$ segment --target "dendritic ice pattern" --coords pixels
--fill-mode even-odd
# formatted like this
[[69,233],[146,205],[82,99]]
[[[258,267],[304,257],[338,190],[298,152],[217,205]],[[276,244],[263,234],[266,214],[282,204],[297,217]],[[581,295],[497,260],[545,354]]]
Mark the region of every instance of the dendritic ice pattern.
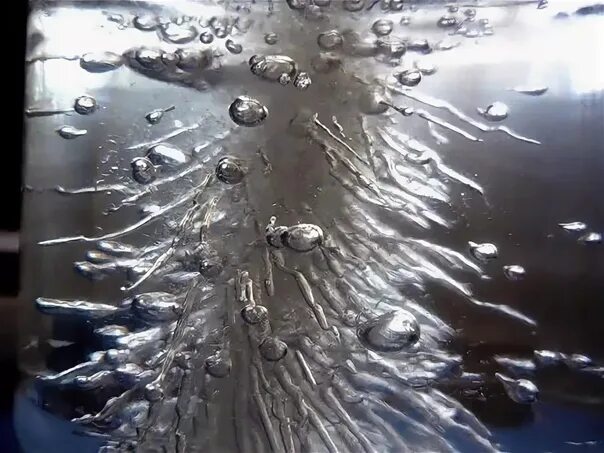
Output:
[[[440,243],[468,207],[464,200],[489,206],[486,184],[447,153],[450,142],[467,148],[470,153],[489,153],[485,142],[492,137],[538,153],[548,138],[533,136],[529,126],[513,121],[517,99],[536,104],[549,94],[548,87],[531,81],[498,88],[502,99],[477,98],[472,109],[463,110],[450,102],[437,80],[466,48],[496,37],[500,12],[518,5],[513,2],[475,8],[431,2],[413,4],[397,0],[303,0],[205,3],[191,2],[109,2],[101,8],[76,9],[61,2],[32,2],[27,63],[32,91],[25,111],[29,127],[48,127],[45,147],[66,147],[65,167],[84,157],[96,167],[85,184],[81,174],[68,181],[45,178],[43,184],[27,186],[26,196],[60,198],[59,216],[79,216],[87,209],[95,211],[94,220],[69,230],[49,226],[34,246],[46,253],[61,249],[55,266],[72,270],[82,280],[69,291],[41,291],[31,299],[49,333],[26,346],[26,356],[53,342],[61,366],[53,365],[39,351],[30,372],[37,404],[71,422],[79,435],[99,438],[102,452],[476,452],[501,450],[487,427],[455,396],[495,382],[515,405],[529,406],[539,400],[535,371],[559,365],[575,372],[603,376],[603,368],[579,353],[538,350],[526,357],[492,356],[500,372],[488,374],[467,372],[462,356],[450,346],[457,334],[433,302],[433,297],[451,297],[489,317],[504,317],[519,329],[538,330],[537,321],[511,304],[488,300],[475,293],[472,282],[489,280],[497,272],[512,286],[531,278],[531,266],[507,260],[505,247],[484,237],[466,237],[456,248]],[[560,219],[558,228],[579,247],[599,247],[602,235],[580,219]],[[542,3],[523,2],[519,13],[546,14]],[[63,67],[79,81],[71,86],[61,75]],[[67,209],[74,200],[78,212]]]

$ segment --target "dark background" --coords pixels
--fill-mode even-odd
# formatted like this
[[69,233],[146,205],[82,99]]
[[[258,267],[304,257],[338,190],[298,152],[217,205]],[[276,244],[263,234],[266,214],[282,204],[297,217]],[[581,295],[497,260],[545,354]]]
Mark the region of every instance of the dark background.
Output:
[[0,383],[0,453],[18,451],[12,428],[12,413],[13,393],[18,381],[16,354],[18,323],[17,309],[18,305],[17,297],[19,290],[19,267],[18,236],[21,214],[21,185],[23,146],[23,132],[24,64],[28,2],[23,0],[11,3],[9,17],[5,18],[4,25],[3,68],[3,135],[2,165],[0,167],[0,186],[2,205],[0,213],[0,289],[0,368],[2,377]]

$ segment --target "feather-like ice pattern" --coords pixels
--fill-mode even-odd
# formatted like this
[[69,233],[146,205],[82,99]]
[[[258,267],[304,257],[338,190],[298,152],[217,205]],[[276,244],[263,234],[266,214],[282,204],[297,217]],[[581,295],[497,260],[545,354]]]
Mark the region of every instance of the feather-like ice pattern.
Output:
[[[482,138],[463,128],[469,125],[481,132],[501,131],[523,142],[539,143],[501,126],[489,126],[472,119],[447,102],[382,83],[383,61],[396,62],[403,54],[396,40],[363,42],[342,29],[360,24],[350,20],[359,1],[334,2],[330,7],[290,0],[276,9],[261,2],[226,15],[214,4],[201,37],[202,52],[191,45],[199,26],[187,15],[172,19],[140,15],[121,25],[163,41],[155,46],[131,45],[110,57],[126,64],[118,70],[207,94],[216,112],[139,141],[127,138],[124,153],[145,152],[158,179],[121,180],[78,188],[56,187],[62,195],[119,193],[123,199],[107,203],[105,214],[141,209],[142,218],[113,230],[41,240],[41,247],[81,242],[89,248],[85,260],[76,262],[76,270],[93,280],[110,276],[122,280],[123,300],[99,302],[38,297],[36,307],[43,314],[81,325],[93,353],[67,369],[40,373],[36,378],[42,400],[56,389],[95,396],[72,408],[66,395],[62,414],[73,419],[83,433],[104,437],[104,451],[147,451],[336,452],[497,451],[490,432],[465,406],[436,388],[439,384],[480,380],[483,376],[465,373],[463,359],[447,348],[455,332],[426,301],[433,283],[474,305],[533,326],[536,322],[512,307],[478,300],[471,284],[485,275],[482,264],[466,252],[435,243],[439,231],[456,224],[450,202],[465,186],[483,195],[481,184],[448,165],[446,157],[415,137],[405,121],[412,116],[446,149],[447,141],[433,128],[438,127],[481,146]],[[306,61],[287,65],[292,70],[269,77],[256,77],[268,60],[289,61],[307,32],[291,27],[291,42],[279,41],[285,56],[256,55],[244,66],[236,54],[217,50],[210,41],[233,33],[250,34],[243,48],[258,46],[244,22],[253,19],[250,28],[278,22],[304,24],[328,14],[334,29],[318,43],[331,51],[312,60],[312,86],[291,80]],[[298,91],[301,87],[348,98],[344,104],[321,102]],[[298,178],[306,172],[323,186],[316,197],[307,197]],[[389,95],[398,94],[423,104],[426,110],[394,105]],[[192,139],[202,143],[189,153],[170,143]],[[403,42],[409,53],[424,49],[423,40]],[[295,177],[283,170],[283,164],[301,167]],[[496,363],[509,368],[518,364],[510,359],[498,358]],[[372,17],[383,13],[363,4],[363,13]],[[455,120],[441,118],[433,109],[448,111]],[[94,60],[96,66],[117,71],[107,62]],[[282,111],[292,112],[292,118],[279,118]],[[285,150],[278,139],[287,135]]]

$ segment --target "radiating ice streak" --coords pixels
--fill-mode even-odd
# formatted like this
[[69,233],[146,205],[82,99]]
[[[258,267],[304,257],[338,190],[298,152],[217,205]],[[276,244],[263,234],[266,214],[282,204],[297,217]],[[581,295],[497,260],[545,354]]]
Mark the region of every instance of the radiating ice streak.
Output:
[[138,279],[130,285],[122,287],[121,290],[126,291],[133,290],[145,281],[157,270],[170,259],[176,250],[176,247],[183,237],[194,215],[200,207],[194,202],[193,206],[187,210],[180,222],[179,227],[175,235],[169,248],[160,255],[149,269]]
[[403,143],[408,147],[413,150],[420,153],[428,153],[431,159],[439,171],[450,178],[475,190],[481,194],[485,194],[482,187],[472,180],[462,175],[445,165],[439,155],[433,150],[427,146],[403,133],[400,132],[393,128],[387,126],[383,130]]
[[55,191],[62,194],[81,194],[113,192],[132,193],[133,189],[125,185],[121,184],[107,184],[105,185],[100,185],[90,186],[79,188],[66,188],[60,185],[55,187]]
[[540,145],[540,141],[527,137],[521,135],[515,132],[506,126],[501,125],[495,126],[490,126],[473,119],[446,101],[439,99],[420,93],[415,90],[412,91],[402,90],[395,87],[390,87],[391,90],[406,97],[429,106],[447,111],[462,121],[475,127],[484,132],[492,132],[499,131],[504,133],[515,139],[528,143]]
[[150,147],[161,143],[184,133],[189,132],[198,128],[202,126],[203,123],[198,123],[188,126],[184,126],[176,129],[169,133],[150,141],[136,144],[130,146],[125,149],[129,150],[136,150]]
[[173,175],[156,180],[149,184],[141,191],[127,198],[123,199],[117,207],[111,208],[107,211],[114,212],[121,208],[122,206],[134,203],[147,195],[154,193],[157,188],[165,184],[173,182],[185,177],[203,168],[203,164],[197,163]]
[[319,126],[322,130],[328,134],[330,138],[331,138],[344,147],[356,157],[361,163],[367,164],[367,162],[349,145],[340,138],[335,135],[331,130],[318,119],[318,114],[315,114],[312,119],[315,125]]
[[25,109],[25,115],[29,117],[41,117],[57,115],[63,114],[74,113],[76,109],[72,108],[58,109],[53,109],[38,107],[33,107]]
[[489,308],[496,311],[500,312],[512,317],[532,326],[536,326],[537,322],[531,318],[525,315],[513,308],[507,305],[490,303],[486,302],[479,301],[473,298],[468,298],[467,300],[476,305],[483,307]]
[[482,140],[461,129],[442,119],[434,115],[427,111],[423,110],[416,110],[416,114],[421,118],[438,125],[442,127],[458,134],[469,140],[477,142],[481,142]]
[[475,263],[460,253],[448,248],[434,244],[422,239],[411,238],[407,237],[402,239],[403,242],[407,242],[421,246],[421,247],[446,259],[448,263],[454,266],[471,270],[480,275],[484,274],[483,273],[482,269]]
[[208,185],[212,179],[212,175],[207,175],[201,184],[181,197],[165,205],[148,216],[131,225],[117,231],[103,235],[90,237],[81,235],[79,236],[65,237],[42,241],[38,245],[53,245],[74,242],[91,242],[116,238],[132,232],[154,220],[161,217],[171,210],[180,206],[196,197],[200,189]]
[[60,315],[81,317],[91,319],[96,319],[116,314],[125,311],[112,305],[93,302],[83,301],[71,301],[41,297],[36,299],[36,307],[42,313],[54,316]]

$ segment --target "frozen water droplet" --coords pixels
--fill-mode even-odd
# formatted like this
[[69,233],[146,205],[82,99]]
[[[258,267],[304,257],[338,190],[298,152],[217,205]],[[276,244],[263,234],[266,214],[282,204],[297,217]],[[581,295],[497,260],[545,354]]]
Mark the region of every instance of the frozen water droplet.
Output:
[[337,48],[341,46],[343,42],[343,38],[341,34],[338,30],[333,29],[320,33],[317,38],[317,42],[320,48],[324,50],[331,50]]
[[265,121],[268,115],[268,109],[257,100],[247,96],[238,96],[229,107],[229,114],[232,120],[237,124],[241,126],[250,127],[258,126]]
[[415,68],[419,70],[423,75],[433,75],[437,70],[436,65],[432,61],[428,59],[430,57],[425,57],[415,61],[414,64]]
[[569,367],[575,369],[581,369],[594,365],[593,360],[589,357],[585,355],[581,354],[574,353],[570,355],[563,358],[564,363]]
[[[209,67],[212,62],[212,53],[209,51],[202,51],[195,49],[178,49],[175,53],[173,62],[182,70],[190,72],[195,72],[203,70]],[[169,54],[165,53],[161,55],[163,60]]]
[[212,17],[210,20],[209,25],[212,31],[217,38],[222,39],[226,37],[230,32],[230,25],[228,19],[224,17]]
[[235,43],[233,40],[229,39],[225,42],[225,46],[227,50],[233,54],[239,54],[242,52],[243,48],[241,44]]
[[159,382],[155,381],[145,384],[144,390],[144,394],[146,399],[151,402],[155,402],[160,400],[164,398],[164,393]]
[[517,403],[524,404],[530,404],[536,401],[539,392],[538,389],[534,383],[526,379],[513,379],[500,373],[496,373],[495,376],[501,382],[508,397]]
[[384,36],[388,35],[392,32],[393,28],[393,23],[391,20],[383,19],[377,19],[373,24],[371,29],[375,35],[380,36]]
[[169,42],[177,44],[183,44],[188,43],[194,40],[197,35],[197,30],[192,26],[188,26],[178,25],[174,23],[169,23],[161,27],[161,35],[163,39]]
[[80,59],[80,66],[87,71],[93,73],[101,73],[111,71],[117,69],[123,64],[123,60],[122,56],[111,52],[95,52],[93,53],[85,53]]
[[363,10],[365,6],[365,1],[363,0],[344,0],[343,3],[343,7],[346,11],[353,12],[357,12]]
[[479,108],[477,109],[480,115],[481,115],[490,121],[499,121],[503,120],[507,117],[509,113],[509,109],[506,104],[497,101],[489,105],[485,108]]
[[338,69],[342,66],[342,62],[341,58],[337,54],[330,52],[322,52],[315,56],[311,58],[311,68],[318,73],[322,74],[326,74],[334,71]]
[[376,84],[362,87],[359,97],[359,107],[362,112],[368,114],[380,114],[386,112],[389,107],[390,101],[387,96],[385,88],[383,86]]
[[476,15],[476,10],[472,8],[466,8],[468,9],[464,10],[464,15],[469,18],[474,18]]
[[515,377],[528,376],[532,376],[536,369],[536,365],[532,360],[528,359],[513,358],[495,355],[493,360],[498,364],[506,369],[510,373]]
[[207,44],[211,43],[214,39],[214,35],[208,31],[205,31],[201,33],[199,38],[202,43]]
[[523,279],[525,276],[525,270],[523,266],[517,265],[507,265],[503,267],[504,274],[507,278],[512,281],[517,281]]
[[423,53],[430,53],[432,50],[431,46],[427,39],[414,39],[412,40],[411,40],[406,43],[407,47],[410,51],[420,52]]
[[159,26],[159,22],[157,17],[149,14],[144,14],[135,17],[133,21],[134,27],[140,30],[144,31],[148,31],[155,30]]
[[439,18],[437,22],[437,26],[443,28],[449,28],[453,27],[457,25],[457,20],[455,16],[448,14],[447,14]]
[[230,184],[236,184],[241,182],[245,176],[246,173],[241,164],[238,160],[234,158],[229,156],[225,156],[219,160],[215,170],[216,175],[219,180],[225,183]]
[[312,82],[312,81],[308,73],[306,72],[301,72],[296,75],[296,76],[293,83],[294,87],[295,87],[299,90],[305,90],[311,86]]
[[417,86],[421,82],[422,76],[421,72],[416,69],[409,69],[397,74],[397,79],[402,85],[410,87]]
[[87,134],[87,130],[83,129],[79,129],[72,126],[65,125],[58,129],[57,132],[62,138],[67,139],[73,139]]
[[138,157],[131,160],[132,175],[133,179],[137,182],[141,184],[147,184],[155,180],[156,176],[156,171],[155,167],[152,162],[148,159],[144,157]]
[[74,106],[75,111],[81,115],[85,115],[90,114],[96,111],[97,107],[97,103],[94,97],[86,95],[78,97],[75,101]]
[[447,7],[447,11],[450,13],[454,13],[458,12],[458,8],[459,9],[457,5],[450,5]]
[[218,378],[223,378],[229,375],[232,367],[232,363],[230,358],[227,353],[220,351],[213,355],[208,357],[205,362],[205,366],[208,373],[212,376]]
[[322,244],[324,236],[322,229],[316,225],[310,224],[299,224],[288,227],[281,235],[281,239],[284,245],[294,250],[301,252],[309,251]]
[[572,221],[574,222],[561,223],[557,224],[566,231],[571,232],[580,232],[584,231],[587,227],[587,226],[584,222],[578,221]]
[[535,350],[534,355],[536,360],[540,366],[551,366],[559,364],[563,360],[563,355],[559,352],[544,350]]
[[578,242],[579,242],[586,245],[593,244],[600,244],[602,241],[602,236],[600,233],[594,232],[589,232],[579,237]]
[[477,259],[484,262],[497,258],[498,254],[497,248],[494,244],[490,243],[475,243],[471,241],[469,242],[470,250],[471,254]]
[[357,335],[361,342],[371,349],[384,352],[391,352],[403,350],[413,345],[419,341],[420,337],[420,327],[415,317],[410,313],[402,309],[383,314],[368,320],[360,325],[357,330]]
[[162,109],[155,109],[145,115],[146,120],[151,124],[155,124],[159,123],[162,118],[164,114],[164,110]]
[[177,166],[185,164],[189,161],[189,157],[180,149],[172,145],[166,144],[159,144],[150,148],[147,152],[146,157],[155,165]]
[[270,32],[272,33],[266,33],[264,37],[264,40],[266,44],[271,45],[275,45],[278,41],[278,36],[276,33]]
[[406,26],[410,25],[411,21],[411,17],[406,15],[404,16],[402,16],[400,20],[400,25]]
[[532,86],[526,85],[524,86],[517,86],[513,88],[513,90],[519,93],[524,94],[531,96],[538,96],[542,95],[548,91],[548,87],[544,86]]
[[282,74],[281,75],[278,80],[279,83],[284,86],[288,85],[291,81],[291,76],[288,74],[284,74],[286,73]]
[[269,336],[262,342],[259,348],[261,354],[266,360],[271,361],[278,361],[285,357],[288,351],[288,347],[286,343],[279,339],[275,337]]
[[249,61],[250,69],[252,73],[266,80],[273,81],[278,81],[283,84],[282,76],[285,75],[289,77],[288,83],[294,78],[297,72],[297,65],[294,60],[287,56],[279,55],[269,55],[265,56],[253,55]]
[[134,53],[135,62],[144,68],[149,69],[155,69],[161,66],[161,59],[162,55],[160,51],[153,49],[143,48],[139,48]]
[[257,324],[263,320],[268,318],[268,311],[265,306],[259,305],[246,305],[241,311],[241,315],[243,320],[247,323],[253,325]]

